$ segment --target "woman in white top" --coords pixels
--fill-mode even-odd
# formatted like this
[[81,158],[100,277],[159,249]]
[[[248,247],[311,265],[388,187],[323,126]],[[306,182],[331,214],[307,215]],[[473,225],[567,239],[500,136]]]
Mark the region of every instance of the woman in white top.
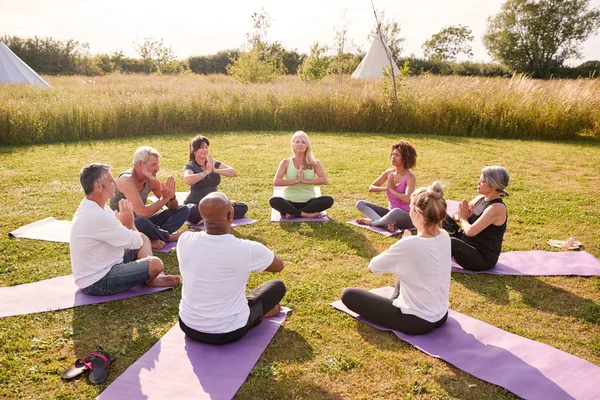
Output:
[[449,303],[449,294],[451,267],[451,255],[450,238],[447,232],[440,228],[446,216],[446,203],[443,197],[443,191],[439,182],[435,182],[429,187],[423,187],[415,190],[411,196],[410,217],[418,233],[414,237],[407,229],[404,233],[402,239],[385,251],[372,259],[368,267],[369,271],[379,274],[390,273],[397,275],[396,287],[392,298],[386,298],[358,288],[347,288],[342,292],[341,301],[350,309],[373,323],[411,335],[423,334],[443,325],[447,318]]

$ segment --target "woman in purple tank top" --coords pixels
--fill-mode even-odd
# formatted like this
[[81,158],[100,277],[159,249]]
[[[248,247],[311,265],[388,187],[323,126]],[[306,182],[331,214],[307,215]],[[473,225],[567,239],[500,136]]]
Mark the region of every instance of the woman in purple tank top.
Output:
[[409,214],[410,197],[415,190],[416,182],[416,177],[410,170],[416,166],[417,153],[414,147],[407,141],[403,140],[391,146],[390,160],[393,167],[386,170],[369,186],[369,192],[386,192],[388,200],[388,208],[362,200],[357,202],[356,208],[367,218],[358,218],[356,223],[373,226],[383,226],[392,232],[396,230],[413,229],[414,227]]

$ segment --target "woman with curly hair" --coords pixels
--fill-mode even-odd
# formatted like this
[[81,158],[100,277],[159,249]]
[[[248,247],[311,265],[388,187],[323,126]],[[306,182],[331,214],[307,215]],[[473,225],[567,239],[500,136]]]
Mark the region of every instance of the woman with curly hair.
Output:
[[407,141],[403,140],[390,146],[390,161],[393,167],[384,171],[369,187],[369,192],[386,192],[388,200],[388,208],[362,200],[357,202],[356,207],[367,218],[358,218],[356,222],[363,225],[378,226],[384,226],[392,232],[398,229],[414,229],[413,225],[409,215],[409,209],[410,197],[416,187],[416,176],[409,170],[416,166],[417,153],[414,147]]

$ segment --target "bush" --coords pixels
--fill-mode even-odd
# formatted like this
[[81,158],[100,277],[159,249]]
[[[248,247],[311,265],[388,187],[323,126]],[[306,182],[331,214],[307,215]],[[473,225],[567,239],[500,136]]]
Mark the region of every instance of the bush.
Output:
[[250,51],[241,53],[237,59],[233,61],[233,63],[227,67],[227,72],[232,75],[236,82],[243,83],[259,83],[272,82],[279,76],[286,72],[284,66],[278,67],[275,60],[269,57],[264,57],[259,50],[252,50]]
[[328,74],[330,63],[330,58],[324,54],[328,51],[327,46],[320,47],[318,43],[315,43],[311,48],[311,52],[310,56],[306,57],[299,69],[299,73],[302,80],[307,82],[319,80],[323,78]]

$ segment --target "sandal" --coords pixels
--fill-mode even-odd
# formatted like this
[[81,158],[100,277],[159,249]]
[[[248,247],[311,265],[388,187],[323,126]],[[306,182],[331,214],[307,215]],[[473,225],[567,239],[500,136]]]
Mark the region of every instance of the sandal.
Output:
[[103,383],[106,379],[108,375],[108,368],[116,359],[115,357],[109,354],[100,347],[98,347],[98,351],[90,353],[84,360],[84,362],[90,370],[88,377],[89,382],[93,384],[98,384]]
[[75,361],[74,365],[71,366],[64,371],[60,375],[62,379],[69,380],[74,378],[89,370],[88,366],[84,363],[84,359],[79,358]]
[[570,238],[566,240],[556,240],[552,239],[548,240],[547,244],[551,246],[551,247],[558,248],[562,250],[579,250],[581,246],[582,248],[582,243],[574,240],[573,238]]

